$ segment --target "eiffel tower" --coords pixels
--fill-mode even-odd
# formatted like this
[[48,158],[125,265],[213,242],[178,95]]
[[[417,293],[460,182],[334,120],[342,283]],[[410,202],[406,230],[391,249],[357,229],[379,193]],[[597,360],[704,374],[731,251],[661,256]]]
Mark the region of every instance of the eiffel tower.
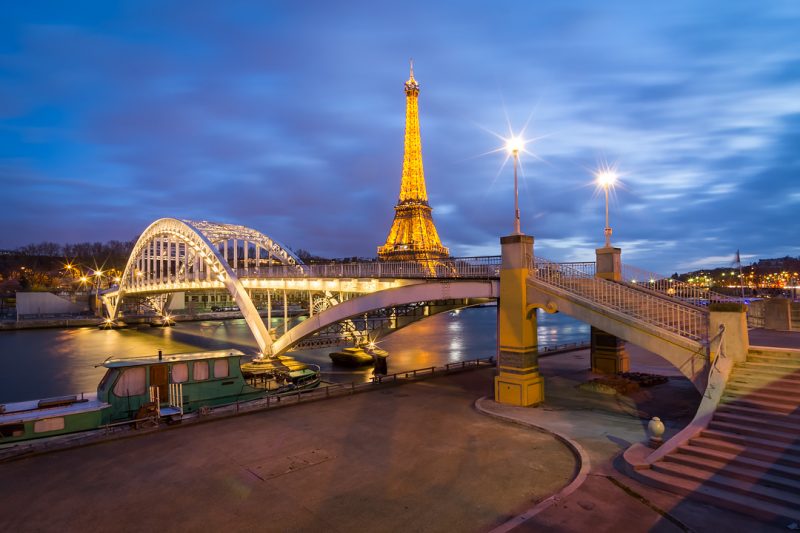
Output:
[[378,248],[378,258],[383,261],[417,261],[433,272],[436,262],[449,256],[449,250],[442,245],[432,218],[432,209],[428,203],[422,159],[418,112],[419,85],[414,76],[412,61],[410,68],[410,77],[404,86],[407,99],[403,167],[399,199],[395,209],[395,216],[385,244]]

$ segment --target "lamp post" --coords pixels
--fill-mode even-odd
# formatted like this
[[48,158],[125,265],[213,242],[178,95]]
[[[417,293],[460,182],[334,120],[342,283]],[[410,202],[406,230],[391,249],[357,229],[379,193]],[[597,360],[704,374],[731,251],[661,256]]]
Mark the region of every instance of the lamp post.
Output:
[[507,142],[506,147],[509,153],[513,156],[514,178],[514,207],[515,211],[514,230],[515,235],[521,235],[520,212],[518,198],[518,169],[519,151],[524,147],[524,141],[518,137],[511,137]]
[[95,291],[95,312],[97,315],[102,317],[102,313],[100,309],[100,297],[99,293],[103,271],[101,270],[95,270],[94,274],[96,278]]
[[609,189],[613,187],[617,179],[617,174],[612,170],[606,169],[596,173],[596,179],[599,186],[603,188],[605,199],[605,226],[604,230],[605,242],[605,247],[607,248],[611,247],[610,239],[612,233],[612,229],[609,224]]

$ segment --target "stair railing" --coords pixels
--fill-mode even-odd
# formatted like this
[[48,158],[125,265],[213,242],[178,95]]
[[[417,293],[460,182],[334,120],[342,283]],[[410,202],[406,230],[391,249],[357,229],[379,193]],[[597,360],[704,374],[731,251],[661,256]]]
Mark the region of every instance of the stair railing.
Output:
[[638,320],[695,341],[705,343],[708,337],[708,315],[704,310],[685,304],[678,300],[674,301],[631,288],[626,285],[595,277],[587,272],[535,256],[533,267],[530,271],[530,275],[537,280],[583,298],[589,301],[614,310]]
[[725,326],[721,324],[718,333],[710,341],[712,359],[710,364],[706,388],[697,411],[691,422],[682,430],[669,439],[646,458],[647,464],[652,464],[671,453],[707,428],[713,417],[721,399],[733,367],[733,360],[725,355],[724,344]]
[[739,302],[739,299],[711,291],[710,288],[693,285],[670,277],[647,271],[631,265],[622,264],[622,281],[644,290],[654,291],[696,306],[705,307],[710,303],[725,302]]

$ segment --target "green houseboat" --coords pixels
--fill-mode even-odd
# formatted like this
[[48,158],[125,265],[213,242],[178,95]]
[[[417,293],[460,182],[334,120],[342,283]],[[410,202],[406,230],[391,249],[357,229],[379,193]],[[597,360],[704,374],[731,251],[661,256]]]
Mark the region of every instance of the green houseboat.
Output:
[[238,350],[215,351],[124,359],[110,358],[101,363],[107,370],[95,393],[4,404],[0,404],[0,445],[8,443],[96,429],[106,426],[140,420],[164,418],[177,420],[202,410],[212,410],[217,407],[316,386],[320,381],[319,367],[298,362],[290,358],[258,359],[242,364],[241,359],[246,355]]

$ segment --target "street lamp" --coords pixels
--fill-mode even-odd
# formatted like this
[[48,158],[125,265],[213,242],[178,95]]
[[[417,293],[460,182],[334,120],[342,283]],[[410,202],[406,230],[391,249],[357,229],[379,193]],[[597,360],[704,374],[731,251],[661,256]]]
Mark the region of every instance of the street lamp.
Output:
[[100,310],[100,295],[99,293],[101,285],[102,278],[104,274],[102,270],[95,270],[94,274],[96,278],[95,293],[95,312],[98,316],[102,316],[102,312]]
[[524,149],[524,140],[519,137],[515,136],[507,140],[506,147],[507,151],[513,156],[514,164],[514,206],[515,210],[514,233],[516,235],[521,235],[520,214],[518,196],[518,169],[519,152]]
[[605,240],[605,247],[607,248],[611,246],[610,240],[612,232],[612,230],[609,224],[609,189],[614,187],[618,177],[616,173],[613,169],[604,169],[595,173],[596,180],[599,187],[603,188],[605,197],[605,226],[604,230]]

